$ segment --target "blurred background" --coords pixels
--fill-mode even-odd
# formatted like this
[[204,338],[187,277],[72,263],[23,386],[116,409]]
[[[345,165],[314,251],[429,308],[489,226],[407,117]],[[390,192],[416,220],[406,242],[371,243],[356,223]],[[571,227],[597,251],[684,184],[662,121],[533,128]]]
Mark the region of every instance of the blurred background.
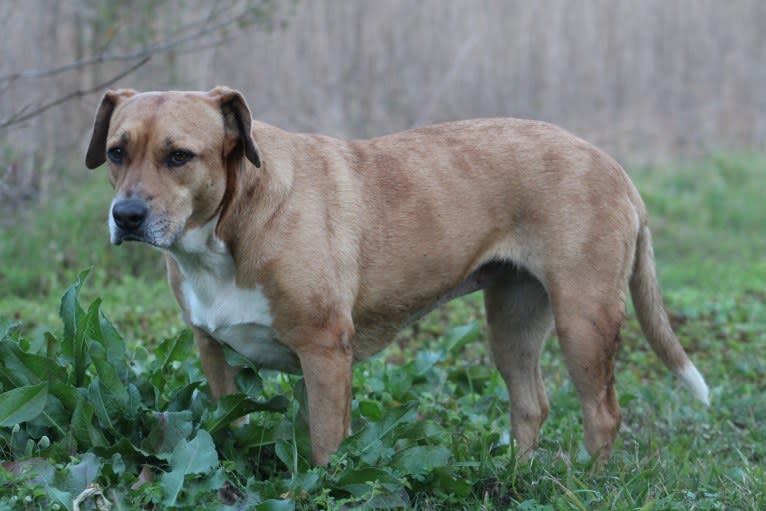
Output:
[[[631,163],[702,154],[713,149],[762,146],[766,133],[766,3],[759,0],[691,0],[624,2],[605,0],[519,0],[253,1],[175,1],[141,0],[126,2],[32,0],[2,2],[0,10],[3,43],[0,52],[0,125],[54,100],[99,85],[150,57],[149,61],[108,86],[140,89],[207,89],[220,83],[243,90],[257,118],[293,130],[319,131],[342,137],[367,137],[438,121],[485,116],[511,116],[542,119],[558,123],[610,151],[621,160]],[[101,86],[30,119],[5,126],[0,133],[5,165],[16,163],[23,178],[44,191],[64,158],[82,154]]]
[[[94,264],[97,283],[137,276],[161,281],[162,259],[145,247],[108,247],[105,226],[109,192],[104,173],[85,171],[83,160],[95,108],[105,88],[166,89],[207,89],[222,83],[243,91],[256,118],[290,130],[317,131],[341,137],[369,137],[434,122],[484,116],[510,116],[541,119],[559,124],[612,153],[633,175],[655,215],[660,248],[666,240],[710,238],[710,258],[721,246],[720,233],[705,228],[714,225],[723,232],[747,229],[761,219],[763,153],[766,131],[766,4],[760,0],[644,0],[640,2],[601,0],[359,0],[297,0],[293,1],[223,0],[218,2],[137,0],[129,2],[20,0],[0,2],[0,213],[0,292],[7,300],[58,293],[79,269]],[[24,317],[24,308],[14,301],[2,311]]]

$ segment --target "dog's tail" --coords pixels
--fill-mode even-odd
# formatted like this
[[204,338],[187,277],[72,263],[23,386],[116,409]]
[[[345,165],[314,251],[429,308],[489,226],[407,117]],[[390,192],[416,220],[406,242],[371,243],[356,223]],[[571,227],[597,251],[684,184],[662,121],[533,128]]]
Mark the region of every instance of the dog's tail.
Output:
[[643,332],[653,349],[668,368],[672,370],[692,392],[695,397],[709,405],[709,391],[704,379],[685,352],[673,330],[663,303],[657,278],[651,236],[648,226],[645,224],[640,227],[637,242],[633,274],[630,279],[630,288],[636,313]]

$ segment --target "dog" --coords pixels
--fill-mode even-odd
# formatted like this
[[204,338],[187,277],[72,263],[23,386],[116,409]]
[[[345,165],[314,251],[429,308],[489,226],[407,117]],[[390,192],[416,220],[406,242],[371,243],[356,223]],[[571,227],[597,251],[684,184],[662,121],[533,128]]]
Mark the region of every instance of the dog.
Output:
[[544,341],[555,330],[582,408],[586,449],[603,460],[609,456],[622,418],[614,387],[615,360],[629,287],[641,328],[657,355],[702,401],[708,403],[708,387],[675,336],[664,308],[657,278],[645,204],[621,165],[599,149],[559,127],[541,122],[506,118],[460,121],[420,128],[367,140],[342,140],[314,134],[290,133],[255,120],[241,92],[220,86],[206,92],[137,92],[125,89],[105,92],[96,114],[85,165],[92,169],[106,162],[115,194],[108,217],[112,244],[139,240],[165,252],[169,283],[195,338],[213,398],[234,392],[236,368],[227,365],[221,344],[228,345],[260,367],[303,374],[306,383],[313,463],[325,464],[349,431],[352,364],[381,351],[399,331],[445,301],[483,289],[492,357],[509,390],[512,433],[520,453],[532,454],[549,409],[538,361]]

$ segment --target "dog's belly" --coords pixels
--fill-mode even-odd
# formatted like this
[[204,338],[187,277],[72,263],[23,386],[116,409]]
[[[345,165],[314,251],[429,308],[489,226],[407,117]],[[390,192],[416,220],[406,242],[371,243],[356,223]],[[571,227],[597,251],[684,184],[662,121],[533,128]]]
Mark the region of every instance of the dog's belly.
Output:
[[417,305],[407,310],[397,309],[388,311],[384,305],[362,312],[356,325],[355,348],[354,357],[356,361],[363,360],[377,353],[386,347],[401,329],[414,323],[438,307],[454,299],[486,288],[496,279],[502,276],[526,271],[509,261],[489,261],[471,273],[458,285],[444,290],[436,295],[417,300]]
[[300,373],[300,365],[296,355],[288,348],[279,342],[276,333],[271,327],[256,323],[241,323],[227,326],[222,326],[212,331],[208,331],[203,327],[213,338],[222,343],[227,345],[240,354],[254,363],[258,367],[277,370],[290,373]]
[[492,261],[483,265],[472,273],[461,283],[457,286],[439,295],[431,302],[417,309],[407,317],[401,327],[410,325],[438,307],[452,300],[479,290],[485,289],[493,280],[502,274],[513,271],[519,271],[517,267],[512,262]]

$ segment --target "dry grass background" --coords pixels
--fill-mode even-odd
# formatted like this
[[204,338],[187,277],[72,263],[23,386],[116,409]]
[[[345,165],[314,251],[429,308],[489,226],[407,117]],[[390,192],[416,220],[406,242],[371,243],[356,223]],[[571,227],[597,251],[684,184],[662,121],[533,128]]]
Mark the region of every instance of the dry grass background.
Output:
[[[256,117],[288,129],[314,131],[347,137],[366,137],[438,121],[481,116],[519,116],[553,121],[606,148],[624,162],[639,163],[697,155],[723,148],[762,148],[766,137],[766,3],[759,0],[644,0],[640,2],[601,0],[384,0],[306,0],[273,2],[234,0],[219,2],[138,0],[121,4],[91,0],[32,0],[0,3],[0,77],[19,71],[51,68],[92,56],[125,54],[171,38],[180,29],[203,26],[216,16],[227,17],[254,5],[259,9],[254,23],[234,25],[215,36],[226,40],[222,45],[209,44],[213,39],[200,39],[153,57],[149,63],[113,85],[142,89],[206,89],[219,83],[244,90]],[[21,193],[49,192],[63,174],[74,178],[85,173],[80,161],[99,93],[78,98],[26,122],[0,130],[0,180],[6,187],[6,200]],[[49,77],[0,81],[0,121],[50,99],[93,86],[131,65],[135,60],[87,66]]]

